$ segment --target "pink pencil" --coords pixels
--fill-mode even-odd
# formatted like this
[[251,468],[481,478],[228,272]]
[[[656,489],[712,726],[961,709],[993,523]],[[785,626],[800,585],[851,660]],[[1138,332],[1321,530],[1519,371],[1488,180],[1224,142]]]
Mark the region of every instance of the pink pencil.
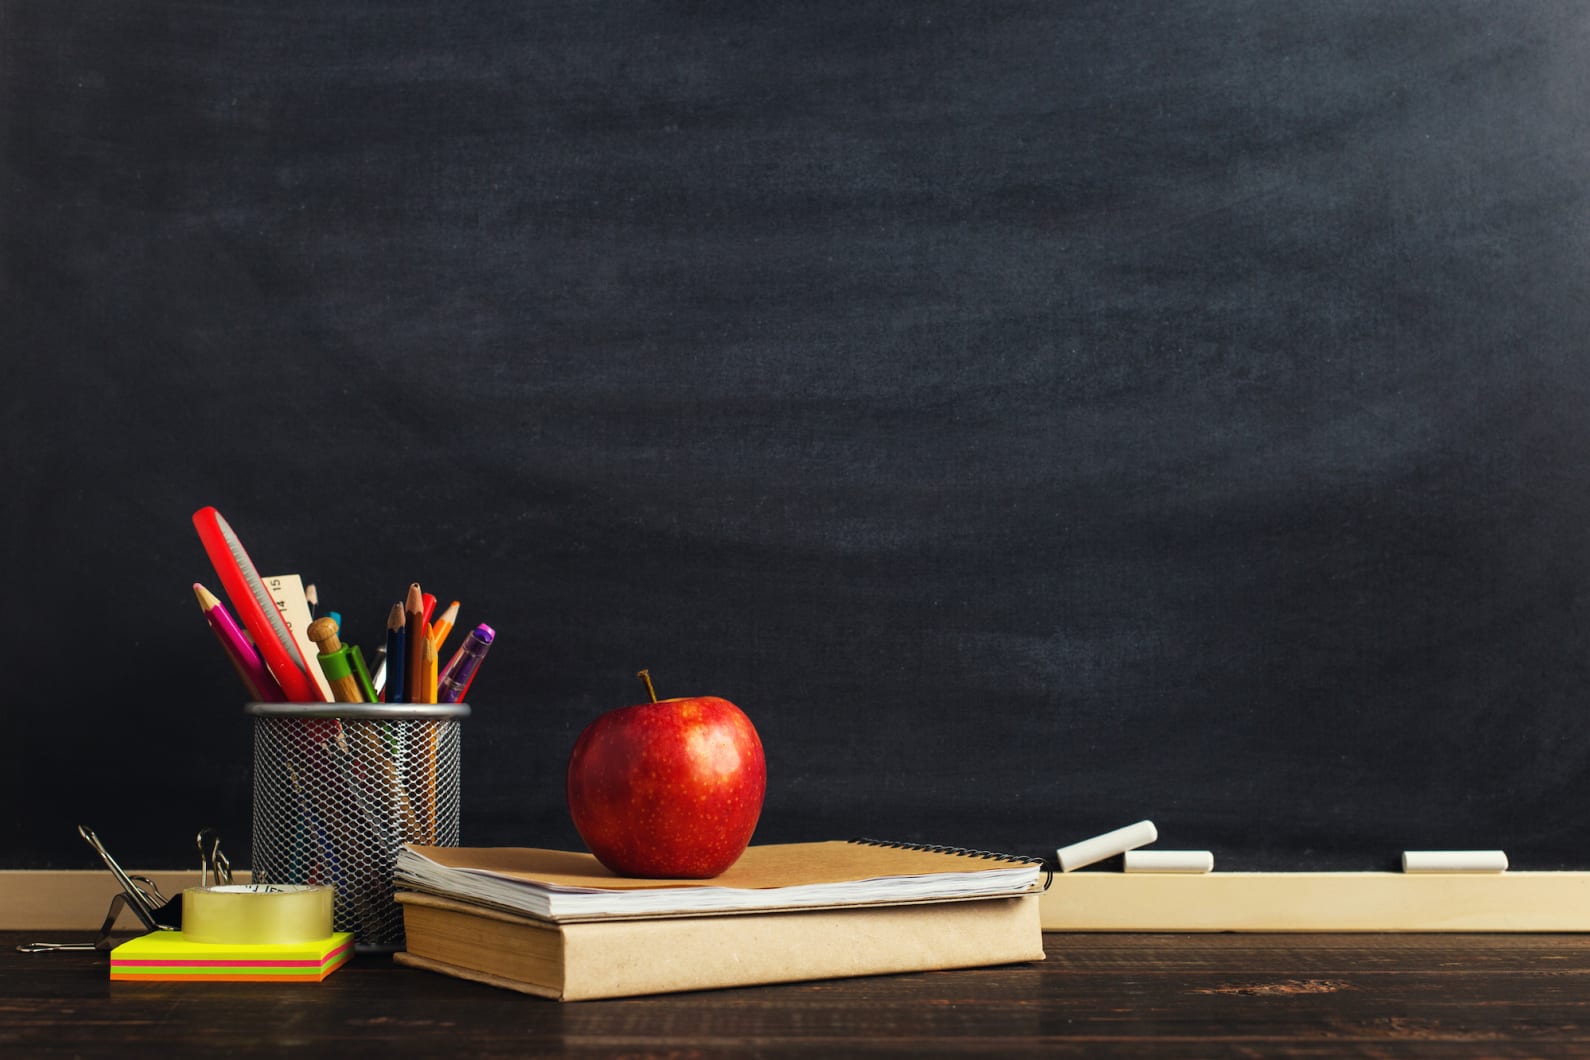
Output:
[[262,660],[260,655],[218,598],[200,583],[193,583],[193,590],[212,631],[253,699],[262,702],[283,702],[286,697]]

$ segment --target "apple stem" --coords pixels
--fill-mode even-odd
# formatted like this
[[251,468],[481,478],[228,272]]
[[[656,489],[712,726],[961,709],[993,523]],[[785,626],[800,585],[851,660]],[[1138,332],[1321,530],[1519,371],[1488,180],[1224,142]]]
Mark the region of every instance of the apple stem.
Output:
[[636,676],[642,679],[652,702],[657,702],[657,697],[650,677],[649,670],[644,669],[637,672]]

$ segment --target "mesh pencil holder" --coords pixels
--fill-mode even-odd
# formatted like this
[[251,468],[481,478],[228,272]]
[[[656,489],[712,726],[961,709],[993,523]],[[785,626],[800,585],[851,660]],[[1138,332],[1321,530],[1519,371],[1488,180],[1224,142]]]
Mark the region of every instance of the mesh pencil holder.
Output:
[[403,948],[402,908],[393,900],[393,868],[403,843],[456,847],[459,841],[460,773],[460,721],[470,713],[467,704],[396,704],[392,705],[251,703],[244,708],[254,719],[252,870],[255,883],[333,884],[335,930],[352,932],[359,950],[384,953]]

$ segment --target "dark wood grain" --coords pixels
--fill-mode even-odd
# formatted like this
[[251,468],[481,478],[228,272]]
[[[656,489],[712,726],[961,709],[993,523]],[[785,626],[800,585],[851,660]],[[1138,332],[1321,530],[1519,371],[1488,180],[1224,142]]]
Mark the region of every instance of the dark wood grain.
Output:
[[0,935],[0,1054],[92,1058],[143,1054],[159,1046],[168,1055],[455,1055],[490,1057],[579,1054],[669,1057],[911,1055],[925,1053],[1076,1056],[1499,1057],[1583,1054],[1590,1046],[1590,937],[1556,935],[1048,935],[1046,961],[1029,965],[831,981],[562,1005],[363,958],[315,986],[125,984],[108,982],[105,957],[79,954],[21,955],[13,949],[23,934]]

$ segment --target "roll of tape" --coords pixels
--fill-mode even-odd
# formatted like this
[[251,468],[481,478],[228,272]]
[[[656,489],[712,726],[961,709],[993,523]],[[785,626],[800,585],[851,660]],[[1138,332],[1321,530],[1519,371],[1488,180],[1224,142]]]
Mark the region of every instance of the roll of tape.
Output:
[[287,944],[321,940],[333,934],[333,890],[330,886],[250,884],[187,888],[182,893],[182,935],[194,942],[241,944]]

